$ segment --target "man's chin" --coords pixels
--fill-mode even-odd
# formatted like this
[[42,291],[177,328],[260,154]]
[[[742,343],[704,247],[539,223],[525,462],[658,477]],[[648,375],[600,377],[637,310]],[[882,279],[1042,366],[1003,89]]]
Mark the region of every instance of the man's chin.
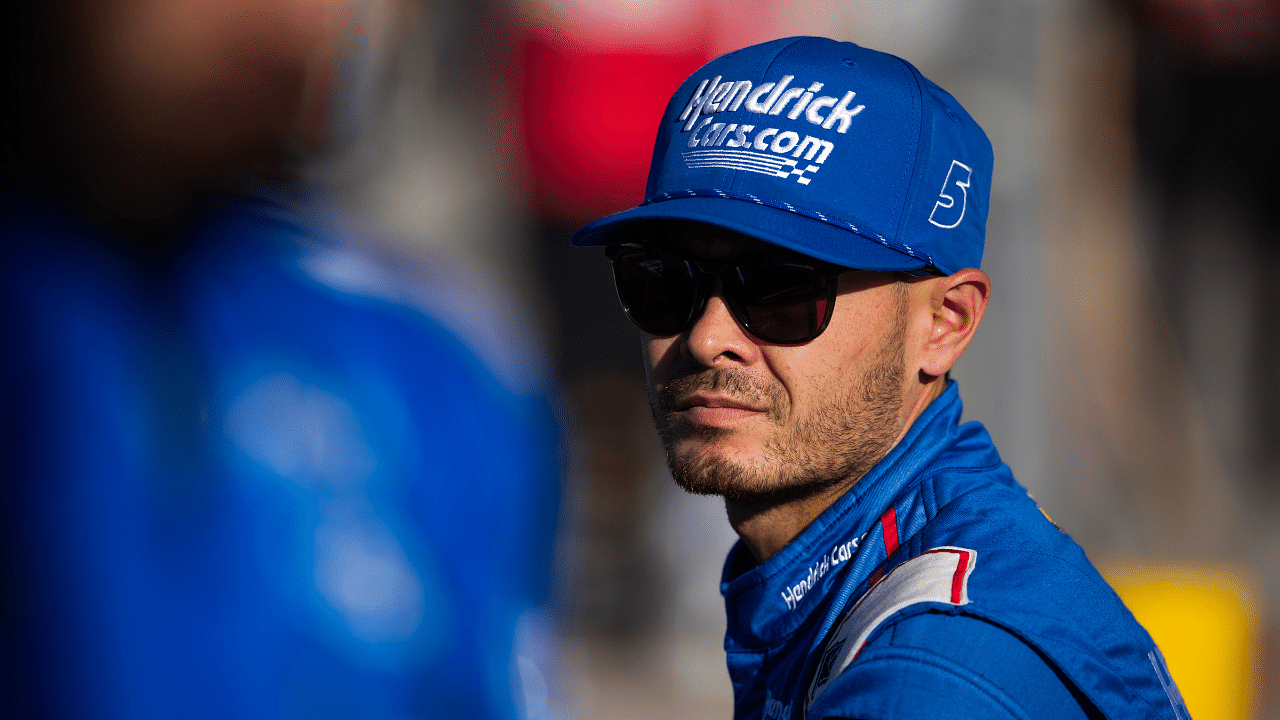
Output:
[[829,481],[797,476],[762,461],[750,462],[734,457],[723,448],[708,448],[704,445],[682,452],[678,446],[668,453],[669,468],[677,485],[691,494],[721,496],[727,500],[757,503],[780,502],[806,496],[831,485]]

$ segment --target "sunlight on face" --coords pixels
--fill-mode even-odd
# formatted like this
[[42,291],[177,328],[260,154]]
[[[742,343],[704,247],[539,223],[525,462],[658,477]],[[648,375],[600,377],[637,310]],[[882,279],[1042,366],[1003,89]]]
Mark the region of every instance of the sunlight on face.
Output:
[[[710,299],[701,319],[687,332],[669,337],[646,336],[645,351],[652,410],[676,481],[690,492],[721,495],[733,499],[752,499],[805,493],[860,477],[888,451],[900,433],[904,382],[903,348],[907,318],[906,286],[889,274],[852,271],[841,275],[839,295],[828,330],[808,344],[787,346],[766,344],[743,332],[718,296]],[[681,250],[709,259],[727,259],[759,250],[763,243],[724,233],[690,235],[681,242]]]

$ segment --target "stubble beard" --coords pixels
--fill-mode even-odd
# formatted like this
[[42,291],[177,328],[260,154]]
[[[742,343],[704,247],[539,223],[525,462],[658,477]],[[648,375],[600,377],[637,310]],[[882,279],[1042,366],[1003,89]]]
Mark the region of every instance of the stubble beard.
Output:
[[[675,483],[688,492],[753,503],[767,503],[811,495],[840,484],[856,482],[889,452],[898,435],[904,383],[905,302],[900,301],[895,324],[860,381],[833,395],[789,428],[784,425],[791,406],[783,388],[736,370],[708,369],[672,378],[651,401],[651,407]],[[675,419],[673,408],[680,398],[699,390],[717,391],[765,405],[765,419],[778,425],[765,441],[761,460],[750,463],[728,458],[716,447],[719,440],[729,438],[735,430],[682,423]],[[695,440],[700,447],[677,455],[674,448],[680,440]]]

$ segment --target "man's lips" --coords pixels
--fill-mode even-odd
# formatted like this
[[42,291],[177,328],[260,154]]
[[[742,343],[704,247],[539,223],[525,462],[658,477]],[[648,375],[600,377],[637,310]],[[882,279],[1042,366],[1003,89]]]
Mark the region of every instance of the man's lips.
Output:
[[763,412],[764,408],[757,407],[745,402],[724,396],[701,393],[694,393],[677,402],[674,409],[678,411],[686,410],[696,407],[734,409],[756,412]]
[[676,412],[683,413],[687,419],[698,424],[714,426],[727,426],[746,419],[756,417],[766,412],[765,408],[759,407],[743,401],[720,395],[696,393],[679,400],[673,408]]

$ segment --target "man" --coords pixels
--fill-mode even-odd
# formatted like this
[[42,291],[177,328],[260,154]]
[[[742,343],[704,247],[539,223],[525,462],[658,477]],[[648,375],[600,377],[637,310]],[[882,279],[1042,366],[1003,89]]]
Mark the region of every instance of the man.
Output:
[[900,58],[821,38],[789,38],[730,53],[701,68],[677,90],[661,122],[644,204],[588,225],[573,237],[578,245],[606,245],[624,309],[642,332],[653,413],[676,481],[690,492],[723,495],[730,521],[741,538],[727,559],[721,585],[729,613],[726,644],[737,718],[1186,718],[1185,708],[1156,647],[1070,538],[1048,521],[1002,463],[986,431],[976,423],[959,424],[961,401],[948,372],[975,335],[992,286],[981,265],[993,152],[983,132],[956,101]]

